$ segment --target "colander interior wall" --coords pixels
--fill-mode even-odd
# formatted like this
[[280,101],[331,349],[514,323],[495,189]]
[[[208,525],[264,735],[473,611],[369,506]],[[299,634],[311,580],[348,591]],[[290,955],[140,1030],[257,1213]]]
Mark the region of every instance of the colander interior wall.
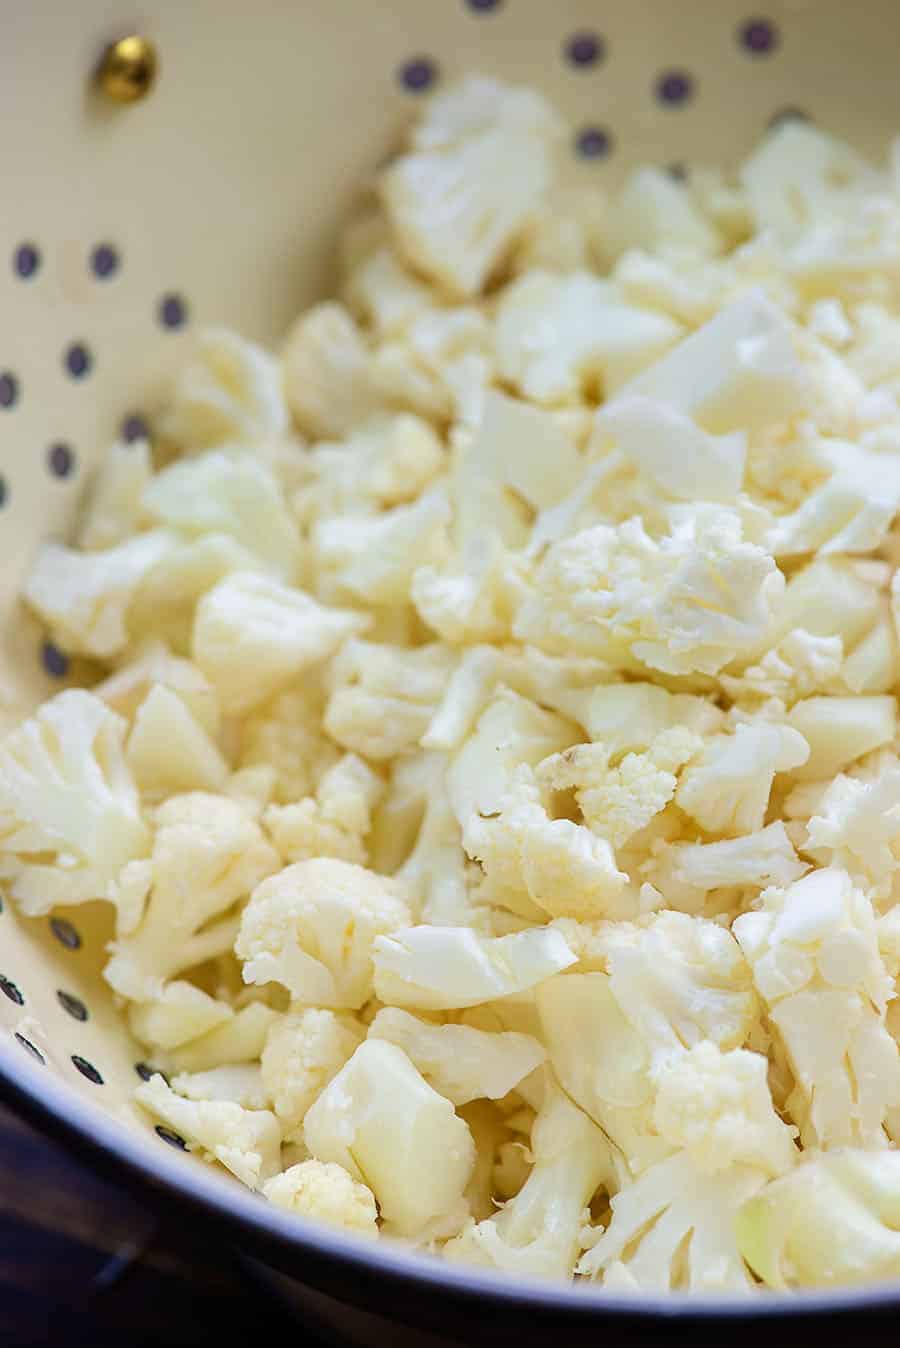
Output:
[[[4,30],[0,110],[3,186],[0,243],[0,729],[65,680],[64,664],[17,608],[17,587],[40,539],[65,534],[97,456],[116,435],[133,435],[158,406],[168,376],[197,325],[226,324],[274,343],[301,307],[330,288],[335,231],[393,147],[421,95],[457,75],[474,70],[541,87],[573,123],[568,170],[573,180],[611,185],[635,162],[733,164],[776,116],[801,114],[845,136],[863,151],[882,154],[900,122],[897,0],[604,0],[164,0],[77,0],[0,1]],[[82,1132],[95,1119],[98,1137],[122,1126],[149,1168],[186,1175],[200,1167],[171,1151],[129,1101],[140,1059],[99,976],[110,920],[100,904],[26,922],[4,901],[0,916],[0,1073],[32,1093],[51,1080],[54,1115],[77,1114]],[[105,44],[133,30],[152,38],[160,54],[160,78],[147,100],[127,107],[104,100],[90,80]],[[223,1177],[204,1171],[201,1185],[224,1194],[238,1217],[258,1203]]]

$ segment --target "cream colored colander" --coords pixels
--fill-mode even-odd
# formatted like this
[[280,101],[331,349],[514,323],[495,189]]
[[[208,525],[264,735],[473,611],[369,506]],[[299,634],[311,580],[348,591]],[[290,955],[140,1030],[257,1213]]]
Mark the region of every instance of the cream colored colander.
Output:
[[[329,289],[335,228],[394,144],[416,98],[448,78],[473,69],[542,88],[574,125],[569,169],[574,180],[610,183],[636,161],[736,163],[775,116],[806,115],[867,151],[881,152],[900,124],[898,0],[706,0],[199,0],[69,0],[2,1],[4,66],[0,87],[3,193],[0,235],[0,726],[67,679],[66,662],[17,611],[16,589],[40,539],[65,532],[93,464],[114,436],[140,434],[194,325],[225,322],[262,341],[274,341],[302,306]],[[288,1269],[355,1302],[371,1302],[413,1274],[395,1313],[410,1317],[409,1287],[430,1287],[433,1313],[441,1319],[441,1298],[488,1291],[532,1316],[597,1314],[614,1303],[594,1291],[519,1289],[382,1248],[363,1257],[336,1235],[302,1226],[179,1151],[179,1139],[152,1124],[129,1103],[141,1063],[100,977],[110,909],[93,904],[28,922],[4,903],[0,916],[0,1072],[27,1105],[203,1205]],[[153,42],[159,54],[159,77],[145,99],[125,104],[105,96],[92,76],[107,45],[133,31]],[[753,1314],[778,1309],[774,1297]]]

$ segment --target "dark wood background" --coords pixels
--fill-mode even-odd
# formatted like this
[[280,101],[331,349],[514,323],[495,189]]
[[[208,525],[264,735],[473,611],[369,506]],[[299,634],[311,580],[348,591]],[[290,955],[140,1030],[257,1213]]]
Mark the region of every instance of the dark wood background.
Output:
[[211,1244],[207,1236],[194,1238],[179,1215],[162,1218],[138,1201],[107,1184],[0,1106],[0,1345],[4,1348],[32,1348],[83,1343],[96,1348],[144,1348],[152,1344],[182,1348],[215,1343],[221,1348],[272,1332],[272,1340],[315,1348],[316,1340],[301,1328],[227,1245]]

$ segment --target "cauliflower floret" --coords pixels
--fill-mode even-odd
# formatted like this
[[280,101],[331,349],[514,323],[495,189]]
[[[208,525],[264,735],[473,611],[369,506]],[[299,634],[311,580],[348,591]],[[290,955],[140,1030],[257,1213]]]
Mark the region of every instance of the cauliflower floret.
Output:
[[663,169],[649,167],[634,170],[611,203],[600,230],[600,249],[606,259],[613,261],[627,251],[638,248],[682,261],[712,256],[721,250],[722,240],[692,200],[689,188]]
[[445,466],[445,453],[440,439],[427,423],[416,416],[402,414],[372,422],[340,443],[320,443],[306,460],[310,477],[293,495],[292,506],[301,523],[308,524],[327,516],[353,513],[364,514],[414,501],[436,479]]
[[640,396],[622,396],[597,415],[595,434],[602,440],[609,437],[621,453],[658,488],[676,499],[733,502],[741,490],[746,456],[746,433],[740,430],[720,437],[708,434],[681,411]]
[[756,545],[742,540],[741,520],[733,512],[703,505],[673,508],[672,532],[656,543],[637,518],[615,527],[598,525],[550,547],[538,570],[534,590],[526,597],[514,624],[515,635],[552,653],[576,653],[628,663],[629,656],[665,673],[715,673],[744,651],[751,652],[767,629],[784,582],[771,557]]
[[384,402],[372,379],[371,352],[349,313],[340,304],[324,303],[314,307],[301,316],[288,334],[283,351],[284,386],[287,403],[297,428],[317,439],[338,439],[356,430],[384,409]]
[[[430,309],[434,297],[429,287],[404,267],[391,245],[377,246],[353,266],[343,288],[343,298],[356,315],[383,340],[401,334],[419,314]],[[379,227],[384,228],[385,222],[378,218]]]
[[251,572],[237,572],[221,580],[198,604],[193,631],[193,658],[218,692],[224,712],[237,715],[260,704],[310,667],[328,658],[347,637],[366,628],[369,618],[349,611],[324,607],[302,591],[292,589],[269,577]]
[[131,721],[153,687],[161,686],[176,694],[196,721],[210,737],[215,738],[220,730],[220,717],[217,697],[209,680],[189,661],[171,654],[162,642],[152,641],[137,649],[132,660],[92,688],[93,694],[101,699],[115,712]]
[[303,1120],[309,1108],[353,1054],[365,1036],[365,1030],[350,1014],[315,1008],[304,1008],[276,1018],[269,1029],[261,1058],[262,1079],[287,1141],[302,1139]]
[[333,1162],[326,1163],[311,1159],[293,1166],[267,1181],[261,1188],[265,1198],[277,1206],[303,1217],[335,1227],[352,1234],[373,1239],[378,1234],[376,1202],[371,1190],[355,1179],[341,1166]]
[[737,917],[732,930],[752,968],[756,988],[768,1008],[770,1023],[782,1039],[797,1085],[788,1102],[788,1113],[800,1126],[803,1146],[885,1145],[884,1123],[887,1110],[900,1101],[900,1062],[897,1047],[884,1025],[884,1008],[894,989],[879,952],[875,918],[869,899],[853,886],[847,873],[833,868],[812,872],[787,888],[764,891],[757,910]]
[[218,1161],[250,1188],[257,1189],[279,1171],[281,1135],[275,1115],[266,1110],[248,1110],[231,1101],[198,1101],[184,1099],[172,1090],[161,1075],[157,1074],[135,1090],[135,1098],[145,1109],[184,1136],[189,1144],[198,1148],[208,1159]]
[[734,1221],[741,1205],[764,1185],[766,1172],[744,1165],[734,1165],[710,1175],[699,1170],[687,1152],[679,1152],[657,1163],[611,1199],[612,1219],[607,1229],[578,1263],[577,1273],[594,1278],[605,1272],[607,1285],[616,1285],[623,1264],[628,1287],[648,1291],[684,1290],[749,1292],[753,1284],[738,1247]]
[[477,1099],[501,1099],[544,1062],[547,1054],[538,1041],[530,1036],[514,1032],[491,1033],[464,1025],[438,1025],[427,1022],[396,1008],[385,1007],[378,1012],[369,1029],[368,1038],[388,1041],[401,1048],[433,1088],[458,1107]]
[[737,1048],[725,1054],[713,1043],[705,1039],[662,1067],[656,1076],[655,1127],[674,1148],[685,1148],[698,1171],[709,1173],[726,1169],[735,1164],[749,1165],[775,1177],[793,1167],[799,1154],[793,1140],[797,1130],[784,1124],[774,1110],[767,1079],[768,1063],[766,1056]]
[[400,1048],[381,1040],[366,1040],[308,1110],[304,1125],[304,1141],[314,1159],[341,1164],[356,1181],[367,1184],[375,1194],[386,1229],[396,1235],[426,1239],[439,1230],[452,1235],[466,1214],[463,1194],[474,1167],[475,1149],[468,1126],[456,1114],[451,1103],[431,1088]]
[[388,511],[369,517],[355,515],[335,515],[319,519],[313,529],[312,544],[318,594],[330,600],[360,601],[372,605],[400,603],[407,599],[414,573],[419,567],[442,561],[447,551],[446,529],[451,513],[445,491],[437,489],[427,493],[411,504],[399,505]]
[[28,916],[49,912],[56,904],[73,904],[101,898],[116,901],[120,875],[129,863],[146,856],[150,847],[150,833],[141,815],[137,791],[122,750],[126,724],[99,699],[82,689],[62,691],[0,742],[0,874],[9,882],[9,892]]
[[241,719],[238,763],[242,767],[266,766],[274,769],[274,799],[281,804],[296,802],[314,791],[320,776],[338,761],[339,750],[323,731],[321,725],[327,695],[314,671],[306,671],[301,683],[280,693]]
[[444,1255],[452,1260],[507,1270],[518,1274],[570,1277],[581,1249],[580,1236],[586,1210],[598,1188],[611,1185],[614,1171],[609,1146],[601,1131],[578,1109],[554,1083],[549,1082],[530,1137],[533,1167],[516,1195],[494,1216],[464,1229],[462,1233],[444,1247]]
[[288,424],[279,367],[275,359],[260,347],[226,329],[208,329],[198,334],[190,358],[180,369],[168,411],[159,424],[160,433],[184,451],[199,450],[230,443],[249,444],[284,434]]
[[138,1001],[153,999],[166,979],[223,952],[232,946],[237,922],[227,911],[280,865],[278,856],[252,818],[236,803],[224,797],[197,792],[170,798],[157,810],[152,855],[152,890],[142,919],[135,932],[112,944],[112,957],[103,974],[117,992]]
[[161,797],[192,790],[222,791],[229,774],[228,763],[217,746],[178,695],[164,685],[154,684],[136,712],[126,751],[128,764],[144,797]]
[[564,276],[533,270],[505,289],[499,301],[496,318],[495,340],[499,373],[532,402],[551,407],[576,403],[588,396],[614,393],[635,375],[663,355],[682,336],[682,326],[668,316],[627,305],[611,284],[583,271]]
[[346,754],[320,777],[315,798],[309,797],[293,804],[268,806],[263,816],[264,826],[285,862],[295,862],[316,857],[329,857],[364,865],[367,860],[366,840],[371,828],[373,813],[385,791],[383,779],[355,754]]
[[117,442],[110,448],[92,479],[87,504],[77,532],[77,544],[80,549],[91,551],[108,549],[119,545],[138,532],[146,522],[141,502],[144,490],[151,480],[152,471],[149,445],[145,439],[133,443]]
[[846,1149],[811,1158],[743,1203],[737,1219],[738,1238],[742,1254],[755,1273],[768,1287],[825,1286],[896,1278],[900,1272],[900,1153]]
[[708,843],[674,842],[661,848],[655,855],[649,872],[654,886],[664,895],[667,906],[691,913],[700,913],[710,891],[734,888],[761,890],[771,885],[785,886],[800,878],[809,867],[797,857],[783,822],[778,821],[762,829],[737,838]]
[[760,662],[745,669],[740,676],[721,674],[720,681],[727,694],[736,701],[776,698],[789,705],[834,683],[841,674],[844,654],[841,636],[816,636],[800,628],[790,633],[764,655]]
[[173,1069],[183,1073],[203,1073],[226,1067],[257,1063],[261,1057],[269,1030],[278,1013],[260,1001],[252,1001],[241,1007],[229,1018],[216,1028],[175,1048],[169,1055]]
[[893,741],[897,730],[897,701],[892,695],[866,697],[811,697],[796,703],[788,716],[788,724],[803,736],[811,749],[808,757],[795,773],[797,780],[824,780],[832,777],[860,757]]
[[704,740],[679,726],[660,733],[644,754],[627,753],[616,767],[609,767],[609,751],[604,744],[578,744],[538,765],[537,779],[553,791],[573,790],[586,825],[615,848],[621,847],[650,822],[674,797],[677,783],[676,772],[702,749]]
[[373,946],[377,938],[408,925],[411,913],[393,881],[346,862],[325,858],[303,861],[286,868],[256,888],[242,916],[234,951],[244,963],[243,978],[249,984],[282,983],[301,1004],[340,1009],[358,1009],[372,996]]
[[682,729],[702,737],[708,737],[720,730],[724,722],[724,713],[707,699],[689,694],[674,694],[659,686],[644,682],[614,683],[592,689],[577,716],[592,741],[602,743],[612,761],[626,752],[641,753],[649,749],[660,735],[669,730]]
[[301,562],[301,541],[280,486],[270,471],[250,452],[213,450],[192,459],[176,462],[158,474],[144,492],[142,504],[150,516],[191,539],[218,533],[232,538],[280,578],[289,582],[296,578]]
[[128,1021],[131,1032],[143,1044],[165,1051],[176,1049],[189,1042],[212,1032],[233,1018],[235,1012],[229,1004],[210,996],[191,983],[176,979],[163,987],[158,998],[151,1001],[131,1004],[128,1011]]
[[351,638],[332,664],[332,692],[324,715],[324,728],[333,740],[347,749],[374,760],[388,759],[414,747],[427,728],[455,658],[453,653],[437,643],[410,650]]
[[815,387],[797,352],[795,335],[782,313],[758,290],[749,292],[724,307],[710,320],[627,385],[622,396],[641,396],[667,405],[695,419],[707,431],[720,435],[742,430],[751,436],[814,408]]
[[431,101],[411,137],[411,151],[395,161],[381,178],[381,193],[399,251],[417,271],[440,284],[457,299],[477,295],[521,235],[550,182],[554,147],[562,135],[562,125],[543,97],[530,90],[510,87],[486,78],[472,76]]
[[270,1108],[271,1100],[262,1082],[260,1067],[256,1064],[225,1065],[195,1073],[180,1073],[172,1078],[172,1087],[177,1094],[190,1100],[201,1101],[230,1101],[248,1110],[264,1110]]
[[860,873],[868,884],[880,885],[891,878],[900,865],[900,767],[892,765],[872,780],[867,781],[840,774],[830,783],[809,822],[806,850],[817,860]]
[[149,571],[177,546],[176,536],[163,528],[136,535],[112,548],[91,552],[79,552],[57,543],[43,543],[23,588],[23,598],[49,628],[54,640],[65,651],[106,659],[122,651],[128,643],[127,621],[129,606],[142,580]]
[[374,942],[375,994],[385,1004],[431,1010],[453,1009],[469,1007],[526,991],[576,961],[560,932],[548,927],[539,927],[496,938],[483,936],[468,928],[423,925],[394,931],[392,935],[378,936]]
[[739,835],[762,830],[775,774],[801,767],[809,758],[809,747],[803,735],[790,727],[761,721],[736,725],[733,735],[713,738],[698,758],[683,771],[675,797],[678,807],[696,820],[707,833]]
[[424,922],[441,926],[481,926],[485,916],[474,908],[469,889],[466,857],[463,850],[461,829],[450,804],[445,781],[446,760],[436,754],[431,759],[427,783],[427,796],[412,847],[395,873],[396,880],[411,897]]

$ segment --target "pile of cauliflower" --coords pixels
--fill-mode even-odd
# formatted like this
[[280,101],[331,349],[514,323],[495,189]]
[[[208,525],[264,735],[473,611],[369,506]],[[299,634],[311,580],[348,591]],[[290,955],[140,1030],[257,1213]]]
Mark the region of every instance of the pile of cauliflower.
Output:
[[135,1092],[141,1107],[274,1204],[368,1238],[383,1235],[515,1275],[591,1278],[614,1288],[731,1290],[823,1285],[900,1275],[900,903],[900,659],[900,154],[881,172],[837,140],[795,121],[772,131],[735,176],[697,168],[682,182],[653,167],[634,172],[616,196],[553,185],[566,128],[539,94],[474,77],[432,99],[342,243],[340,297],[302,315],[277,358],[224,330],[202,333],[149,444],[116,445],[98,474],[74,545],[43,545],[23,600],[89,675],[50,700],[0,745],[0,878],[25,915],[104,898],[117,919],[105,975],[157,1074]]

